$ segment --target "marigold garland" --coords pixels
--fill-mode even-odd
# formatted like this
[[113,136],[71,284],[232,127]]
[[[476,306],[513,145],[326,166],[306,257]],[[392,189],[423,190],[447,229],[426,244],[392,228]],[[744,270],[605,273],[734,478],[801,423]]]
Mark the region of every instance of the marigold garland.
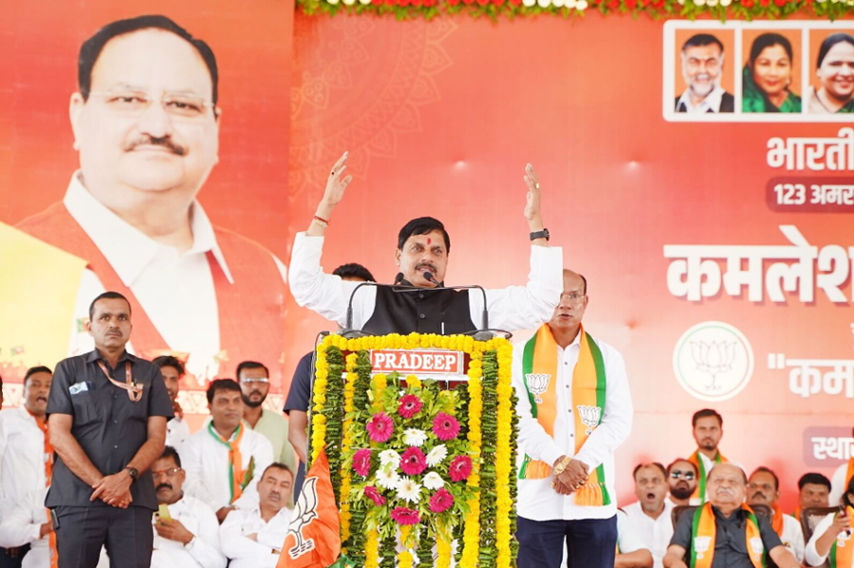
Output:
[[[513,538],[515,493],[515,403],[510,379],[512,346],[503,338],[478,343],[470,337],[413,334],[349,339],[337,335],[327,336],[318,349],[317,369],[312,401],[310,452],[313,461],[325,444],[342,522],[343,548],[358,566],[412,568],[416,552],[419,568],[431,565],[433,542],[438,552],[437,566],[450,566],[452,553],[451,539],[460,539],[457,564],[463,568],[490,565],[510,568],[517,545]],[[438,348],[464,351],[469,357],[468,382],[453,390],[442,390],[434,380],[422,380],[414,375],[372,375],[368,350]],[[384,416],[376,425],[383,429],[374,442],[365,425]],[[482,464],[481,451],[488,451],[494,458]],[[398,537],[406,544],[398,551]]]
[[710,17],[722,21],[729,19],[782,19],[798,13],[834,20],[851,16],[854,12],[854,0],[297,0],[297,5],[305,14],[312,15],[321,12],[334,15],[342,11],[348,14],[368,14],[393,15],[398,19],[424,18],[429,20],[441,14],[453,15],[462,13],[475,17],[485,16],[494,20],[500,17],[528,17],[541,14],[568,16],[583,16],[588,10],[595,10],[603,15],[630,14],[635,17],[645,14],[653,18],[682,18],[693,19]]

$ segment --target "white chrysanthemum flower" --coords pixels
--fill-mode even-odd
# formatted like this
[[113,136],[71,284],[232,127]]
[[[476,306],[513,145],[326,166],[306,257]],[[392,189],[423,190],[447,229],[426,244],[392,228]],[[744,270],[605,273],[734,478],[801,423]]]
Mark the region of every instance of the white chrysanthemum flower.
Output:
[[379,453],[379,458],[381,466],[393,465],[393,469],[397,469],[399,467],[401,459],[400,455],[396,451],[389,449],[383,451]]
[[720,2],[721,6],[726,7],[727,7],[730,5],[731,5],[732,0],[720,0]]
[[397,489],[401,482],[401,479],[395,470],[391,468],[384,468],[380,467],[377,471],[375,476],[377,484],[386,489],[390,489],[392,490]]
[[527,7],[532,7],[536,4],[536,0],[523,0],[523,5]]
[[551,0],[537,0],[537,5],[542,8],[547,8],[550,4],[551,6]]
[[366,5],[370,4],[371,2],[371,0],[359,0],[361,4]]
[[576,9],[580,11],[582,11],[587,9],[589,5],[587,1],[588,0],[580,0],[576,5]]
[[564,6],[565,4],[565,0],[552,0],[554,6],[559,8]]
[[419,503],[421,486],[414,480],[408,477],[404,477],[400,478],[396,488],[397,494],[397,498],[408,501],[412,503]]
[[423,481],[423,486],[431,490],[438,490],[444,486],[444,481],[438,473],[432,471],[424,476]]
[[327,0],[329,3],[334,5],[338,4],[339,0]]
[[404,441],[407,445],[411,446],[420,447],[426,442],[427,438],[427,434],[422,430],[413,428],[409,428],[404,431]]
[[444,443],[436,446],[427,454],[426,458],[426,462],[429,467],[434,467],[441,463],[447,456],[447,449]]

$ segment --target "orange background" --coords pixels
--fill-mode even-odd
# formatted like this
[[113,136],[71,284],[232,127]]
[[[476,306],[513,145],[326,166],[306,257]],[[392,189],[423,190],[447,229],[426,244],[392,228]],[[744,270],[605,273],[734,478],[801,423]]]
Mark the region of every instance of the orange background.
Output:
[[790,41],[792,49],[792,79],[789,90],[799,96],[803,97],[801,86],[802,82],[801,47],[801,30],[797,29],[777,29],[769,27],[765,29],[742,29],[742,66],[746,65],[749,59],[751,47],[755,38],[764,33],[772,32],[781,35]]
[[674,97],[680,97],[687,87],[682,72],[682,45],[692,36],[699,33],[708,33],[714,35],[724,45],[724,63],[720,84],[725,91],[731,94],[735,94],[734,81],[735,74],[738,70],[734,63],[735,59],[735,32],[731,29],[695,29],[680,29],[675,31],[674,50],[674,79],[675,88]]
[[[838,124],[668,123],[661,117],[662,21],[587,13],[584,18],[535,17],[496,21],[459,17],[406,21],[368,16],[306,17],[284,2],[172,3],[134,0],[119,7],[105,1],[68,4],[15,3],[7,17],[17,25],[0,36],[1,51],[18,55],[0,59],[0,72],[8,78],[0,93],[0,177],[3,181],[0,221],[13,224],[60,198],[76,163],[67,116],[68,97],[75,85],[75,58],[79,43],[107,20],[145,12],[164,12],[211,44],[220,62],[223,117],[219,162],[199,196],[213,221],[260,241],[287,262],[294,234],[306,227],[321,196],[329,166],[347,149],[353,181],[331,220],[322,263],[327,270],[350,260],[366,264],[380,281],[390,282],[397,270],[392,261],[397,231],[408,218],[430,214],[444,220],[453,240],[447,282],[498,287],[525,281],[529,253],[522,178],[525,162],[534,163],[542,183],[544,216],[554,245],[564,246],[565,264],[587,275],[591,299],[584,324],[592,333],[622,351],[627,362],[635,409],[634,431],[618,452],[618,488],[622,504],[632,500],[631,469],[640,459],[667,462],[694,450],[689,417],[697,409],[713,405],[725,416],[722,452],[751,470],[762,463],[775,469],[783,481],[784,507],[793,506],[796,479],[807,469],[800,452],[803,430],[811,426],[851,426],[851,399],[821,394],[805,400],[787,391],[787,373],[767,369],[767,353],[785,353],[790,357],[851,358],[851,306],[831,304],[817,289],[815,302],[802,305],[794,294],[782,305],[720,295],[697,303],[674,297],[667,291],[664,244],[787,244],[777,225],[795,223],[811,244],[851,246],[850,216],[837,213],[776,213],[765,205],[765,183],[784,172],[767,167],[764,152],[769,136],[836,136]],[[752,343],[756,366],[750,383],[736,398],[713,404],[694,399],[679,386],[671,366],[673,347],[685,329],[704,320],[724,320],[739,328]],[[288,378],[319,330],[335,327],[320,317],[292,306],[287,325],[288,343],[284,374]]]

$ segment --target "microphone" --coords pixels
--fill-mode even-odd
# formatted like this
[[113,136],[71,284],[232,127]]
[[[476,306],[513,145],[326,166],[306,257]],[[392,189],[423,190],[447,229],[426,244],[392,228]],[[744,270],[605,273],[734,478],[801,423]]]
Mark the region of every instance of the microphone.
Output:
[[432,272],[425,269],[421,276],[427,281],[437,286],[431,290],[452,290],[477,289],[481,292],[483,301],[482,324],[481,329],[474,330],[473,335],[476,340],[482,341],[486,341],[494,337],[493,331],[496,331],[504,334],[506,339],[512,335],[508,332],[503,330],[492,330],[489,327],[488,317],[487,300],[484,288],[479,285],[472,285],[447,287],[443,286],[436,279]]
[[429,270],[426,270],[422,273],[422,277],[427,281],[433,283],[439,288],[440,284],[435,278],[433,274]]
[[404,278],[404,274],[402,272],[398,272],[395,277],[394,280],[393,285],[397,285],[401,284]]

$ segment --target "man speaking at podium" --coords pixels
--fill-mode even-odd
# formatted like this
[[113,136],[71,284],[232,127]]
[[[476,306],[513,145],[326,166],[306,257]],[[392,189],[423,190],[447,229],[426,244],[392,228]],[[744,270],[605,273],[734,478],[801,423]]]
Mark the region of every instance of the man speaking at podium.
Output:
[[[334,275],[323,273],[320,263],[325,232],[334,208],[341,200],[352,176],[345,175],[347,152],[332,167],[324,194],[306,231],[297,234],[294,244],[289,275],[290,288],[298,303],[339,324],[375,334],[419,332],[445,334],[462,333],[479,329],[484,309],[483,293],[476,289],[450,290],[431,290],[443,287],[450,248],[450,238],[442,223],[431,217],[420,217],[407,222],[399,233],[395,258],[399,271],[393,286],[364,285],[356,291],[360,283],[345,281]],[[524,214],[529,224],[531,243],[531,266],[527,285],[485,291],[490,328],[510,330],[536,327],[550,318],[562,289],[562,248],[548,246],[549,235],[543,224],[540,205],[540,186],[532,166],[528,163],[524,178],[528,191]]]

